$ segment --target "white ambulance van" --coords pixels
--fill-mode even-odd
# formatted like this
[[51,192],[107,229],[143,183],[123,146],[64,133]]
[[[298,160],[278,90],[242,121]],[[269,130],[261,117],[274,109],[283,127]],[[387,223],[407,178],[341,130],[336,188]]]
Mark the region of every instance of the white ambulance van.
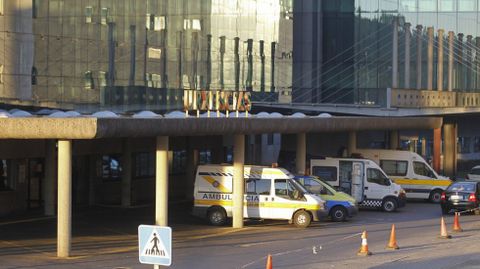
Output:
[[[302,186],[294,180],[294,176],[285,169],[244,165],[245,188],[244,203],[244,218],[279,219],[288,220],[300,229],[308,226],[312,220],[317,221],[326,216],[325,203],[320,197],[310,193]],[[193,214],[200,217],[206,217],[212,225],[223,225],[232,214],[233,202],[233,165],[200,165],[197,169],[194,190],[194,203]]]
[[438,175],[422,157],[416,153],[408,151],[396,150],[368,149],[358,149],[354,152],[361,154],[361,156],[375,161],[385,172],[389,176],[398,184],[400,184],[407,194],[407,198],[415,198],[428,199],[432,202],[437,203],[441,202],[441,194],[452,182],[449,178]]
[[397,184],[393,183],[376,163],[370,160],[363,159],[343,158],[326,158],[324,159],[314,159],[310,160],[310,168],[311,174],[319,177],[334,187],[352,196],[356,201],[360,207],[380,208],[387,212],[392,212],[397,210],[397,208],[405,206],[405,191]]

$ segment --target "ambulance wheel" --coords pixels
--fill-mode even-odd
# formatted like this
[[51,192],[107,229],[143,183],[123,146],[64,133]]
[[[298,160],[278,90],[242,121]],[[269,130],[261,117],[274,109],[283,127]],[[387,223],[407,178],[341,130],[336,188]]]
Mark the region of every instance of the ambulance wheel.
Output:
[[389,198],[391,197],[384,199],[384,200],[382,204],[382,209],[386,212],[393,212],[397,210],[397,201],[393,198]]
[[441,190],[435,190],[431,192],[429,197],[429,201],[433,203],[439,203],[441,202],[441,198],[442,192]]
[[309,213],[303,210],[300,210],[296,212],[293,217],[293,221],[294,225],[298,228],[304,228],[308,227],[311,222],[311,217]]
[[209,221],[211,225],[217,226],[221,226],[225,224],[227,220],[227,216],[225,211],[223,208],[219,207],[212,207],[208,212],[207,216]]
[[332,221],[336,222],[340,222],[345,220],[347,215],[346,209],[344,207],[340,206],[336,206],[330,210],[330,214]]

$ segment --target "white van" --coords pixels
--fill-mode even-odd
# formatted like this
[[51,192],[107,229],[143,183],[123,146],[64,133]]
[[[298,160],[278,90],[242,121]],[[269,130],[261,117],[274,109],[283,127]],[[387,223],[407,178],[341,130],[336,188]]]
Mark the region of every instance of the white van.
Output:
[[[302,228],[307,227],[312,219],[316,221],[325,216],[326,218],[325,202],[319,197],[306,191],[300,184],[293,180],[294,176],[285,169],[244,165],[245,186],[244,213],[244,218],[275,219],[281,219],[288,220],[296,226]],[[223,225],[232,214],[233,202],[233,165],[200,165],[197,169],[194,190],[194,203],[193,214],[202,217],[206,217],[212,225]]]
[[327,158],[323,159],[312,159],[310,162],[310,168],[311,174],[319,177],[338,189],[350,195],[354,198],[360,207],[368,207],[381,208],[385,211],[390,212],[396,211],[397,208],[405,206],[405,193],[401,187],[390,180],[376,163],[370,160],[363,159],[343,158]]
[[438,175],[422,157],[416,153],[408,151],[396,150],[370,149],[358,149],[354,152],[361,154],[361,156],[375,161],[396,183],[401,185],[405,190],[407,194],[407,198],[417,198],[428,199],[432,202],[437,203],[441,202],[441,194],[452,182],[449,178]]

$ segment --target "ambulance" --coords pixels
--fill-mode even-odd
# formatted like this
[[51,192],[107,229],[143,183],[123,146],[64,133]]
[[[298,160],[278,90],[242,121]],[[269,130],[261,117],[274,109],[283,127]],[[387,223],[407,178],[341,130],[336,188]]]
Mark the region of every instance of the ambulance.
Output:
[[[244,218],[286,220],[300,228],[308,227],[312,220],[317,221],[326,216],[325,203],[320,197],[310,193],[300,184],[295,181],[293,175],[285,169],[260,166],[244,165],[245,192],[244,197]],[[212,225],[222,225],[226,223],[228,217],[232,217],[233,203],[233,178],[234,170],[232,165],[200,165],[197,169],[194,188],[194,201],[193,214],[200,217],[206,217]]]
[[393,183],[376,163],[370,160],[349,158],[326,158],[322,159],[310,159],[310,171],[312,175],[317,176],[337,189],[352,196],[360,208],[380,208],[387,212],[392,212],[405,205],[405,191],[397,184]]
[[427,199],[435,203],[440,203],[442,192],[453,182],[447,177],[438,175],[422,157],[416,153],[408,151],[396,150],[368,149],[358,149],[354,152],[361,154],[361,156],[375,161],[396,183],[401,185],[405,190],[407,194],[407,198],[416,198]]

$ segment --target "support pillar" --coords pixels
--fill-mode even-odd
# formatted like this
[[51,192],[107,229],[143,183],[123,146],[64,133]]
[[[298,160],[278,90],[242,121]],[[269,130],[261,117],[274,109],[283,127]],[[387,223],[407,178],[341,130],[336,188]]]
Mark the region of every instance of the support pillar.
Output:
[[88,157],[89,167],[89,206],[93,206],[95,203],[95,183],[97,176],[97,156],[95,155],[91,155]]
[[464,71],[463,60],[463,40],[464,34],[462,33],[458,33],[457,35],[458,39],[457,42],[458,42],[456,47],[457,51],[456,55],[457,59],[457,79],[456,77],[457,83],[457,89],[459,89],[463,91],[465,90],[465,85],[464,74],[463,69]]
[[296,170],[297,174],[302,175],[306,174],[305,173],[306,163],[306,134],[304,133],[299,133],[298,135],[297,133],[296,162]]
[[245,135],[241,134],[236,134],[234,137],[234,154],[233,158],[234,160],[233,164],[234,168],[233,187],[233,228],[243,228],[244,204],[244,186],[245,188],[244,179],[244,171],[245,149]]
[[399,147],[399,134],[398,130],[391,130],[389,134],[389,143],[390,149],[395,150],[397,150]]
[[476,89],[480,88],[480,37],[476,37],[475,40],[475,52],[476,50],[474,62],[475,66],[475,84],[474,88]]
[[426,148],[427,150],[427,142],[426,138],[422,138],[421,143],[421,156],[425,158],[425,157],[427,153]]
[[438,32],[438,55],[437,80],[437,90],[439,91],[443,91],[443,67],[444,61],[443,42],[444,29],[439,29]]
[[441,146],[441,128],[436,128],[435,130],[434,128],[433,143],[433,159],[432,164],[433,162],[433,168],[436,172],[440,172],[440,166]]
[[399,80],[398,79],[398,17],[394,17],[393,22],[393,40],[392,42],[393,46],[392,53],[392,87],[393,89],[397,89]]
[[411,35],[410,29],[411,25],[410,23],[406,23],[404,24],[405,36],[405,79],[404,88],[406,89],[410,89],[410,59]]
[[[193,197],[194,188],[195,176],[195,172],[199,162],[199,151],[196,149],[189,148],[187,152],[186,177],[185,197],[189,201],[194,201],[194,195]],[[217,163],[222,163],[220,162],[214,162]],[[214,157],[215,159],[215,155],[214,153]]]
[[422,25],[418,25],[416,26],[417,32],[416,30],[417,46],[417,53],[416,66],[417,64],[416,71],[417,76],[416,81],[416,89],[421,91],[422,87],[422,29]]
[[123,142],[123,152],[122,159],[123,171],[121,185],[121,203],[122,207],[127,207],[131,206],[132,171],[132,156],[131,143],[128,138],[125,138]]
[[155,176],[156,174],[155,195],[155,221],[156,225],[164,226],[168,226],[168,160],[169,138],[166,136],[160,136],[156,138],[156,169]]
[[58,140],[58,200],[57,233],[57,256],[61,258],[66,258],[70,256],[71,248],[71,220],[72,198],[72,144],[71,140]]
[[56,195],[55,195],[56,165],[55,161],[56,149],[56,144],[54,140],[47,140],[45,144],[46,149],[45,162],[45,175],[43,185],[44,213],[47,216],[55,216],[55,201]]
[[433,51],[434,33],[434,29],[433,27],[429,27],[427,28],[428,42],[428,49],[427,53],[428,58],[427,75],[427,89],[429,90],[433,90]]
[[456,174],[456,139],[457,141],[456,132],[456,124],[452,123],[445,123],[443,127],[444,139],[444,144],[443,142],[444,148],[444,172],[447,176],[451,177]]
[[449,31],[448,34],[448,41],[449,47],[448,52],[449,50],[448,57],[448,91],[450,91],[450,93],[453,89],[453,75],[454,55],[454,33],[453,31]]
[[348,154],[349,158],[356,150],[357,148],[357,135],[355,131],[350,131],[352,132],[349,132],[348,142],[348,146],[347,151],[348,149]]

